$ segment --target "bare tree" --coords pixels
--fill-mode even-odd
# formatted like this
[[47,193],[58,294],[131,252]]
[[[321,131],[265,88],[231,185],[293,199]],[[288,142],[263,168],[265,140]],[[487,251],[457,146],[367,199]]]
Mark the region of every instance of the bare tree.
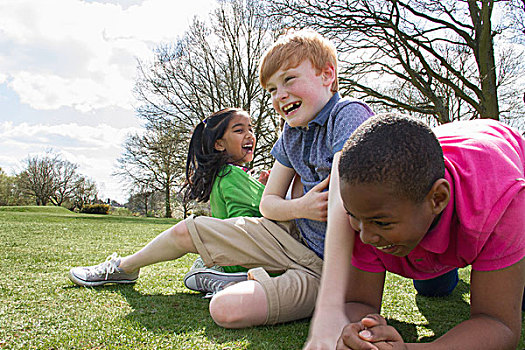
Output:
[[81,210],[85,205],[95,203],[98,198],[98,191],[95,182],[90,179],[83,176],[77,176],[74,186],[74,191],[72,195],[73,208],[70,209],[75,209]]
[[506,10],[503,16],[505,22],[505,27],[513,32],[511,35],[514,40],[519,43],[525,44],[525,0],[508,0]]
[[19,176],[21,183],[21,187],[25,194],[34,198],[37,205],[47,205],[54,194],[56,190],[55,173],[55,169],[57,162],[59,162],[59,156],[48,153],[44,156],[29,156],[25,161],[26,164],[25,169]]
[[341,88],[344,92],[367,98],[372,103],[380,103],[388,108],[397,108],[422,115],[435,116],[438,123],[444,123],[457,118],[488,118],[499,119],[501,111],[498,95],[504,81],[497,64],[503,59],[496,56],[495,40],[499,38],[504,41],[506,37],[498,35],[504,29],[493,24],[495,5],[505,5],[504,1],[442,0],[399,1],[395,0],[276,0],[269,2],[272,15],[280,15],[291,25],[301,27],[314,27],[337,43],[342,64],[341,75]]
[[250,112],[254,125],[254,131],[258,140],[252,166],[268,167],[272,163],[268,152],[278,136],[279,117],[272,110],[268,95],[261,88],[258,83],[257,63],[263,52],[273,41],[274,35],[272,20],[257,15],[262,11],[260,0],[233,0],[221,1],[216,11],[212,13],[206,23],[196,18],[184,36],[176,44],[158,47],[155,51],[155,57],[153,63],[139,62],[138,67],[139,77],[137,81],[135,91],[140,104],[137,109],[138,113],[152,124],[165,120],[170,120],[177,133],[189,133],[198,122],[212,113],[226,107],[240,107]]
[[54,176],[55,190],[50,199],[53,204],[57,206],[61,206],[66,200],[70,200],[72,199],[76,189],[76,183],[79,177],[77,173],[78,165],[70,162],[66,160],[57,160],[54,166]]
[[143,210],[145,216],[148,216],[149,211],[153,205],[150,206],[151,199],[157,190],[150,181],[142,182],[133,181],[132,179],[133,186],[130,192],[130,199],[127,201],[130,206],[130,210],[132,205],[134,210],[139,211]]
[[81,210],[85,203],[91,203],[97,199],[98,193],[95,183],[77,173],[78,165],[62,159],[60,155],[48,150],[44,155],[28,156],[25,161],[25,168],[21,173],[17,175],[17,186],[24,196],[28,196],[34,199],[36,205],[46,205],[50,203],[57,206],[65,206],[71,209],[77,208]]
[[171,217],[171,191],[177,179],[182,177],[185,169],[178,166],[185,161],[187,152],[185,147],[186,143],[187,134],[182,134],[173,128],[172,129],[170,120],[162,120],[148,126],[145,132],[141,135],[137,134],[129,136],[125,142],[123,155],[118,159],[119,167],[115,174],[125,179],[130,180],[131,185],[135,188],[139,188],[153,192],[156,191],[162,191],[165,196],[165,217]]

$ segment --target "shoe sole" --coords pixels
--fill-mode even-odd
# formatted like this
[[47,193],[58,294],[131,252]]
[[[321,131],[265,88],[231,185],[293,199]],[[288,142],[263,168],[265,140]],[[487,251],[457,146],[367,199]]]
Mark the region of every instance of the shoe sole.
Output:
[[200,292],[203,292],[199,289],[188,286],[187,281],[190,277],[202,274],[208,274],[220,276],[227,277],[229,281],[229,283],[234,282],[240,282],[245,281],[249,278],[247,272],[236,272],[232,273],[222,272],[214,270],[207,268],[200,269],[195,269],[190,271],[184,276],[183,281],[184,284],[188,289]]
[[137,279],[131,280],[114,280],[94,281],[96,282],[82,280],[70,272],[68,276],[69,278],[74,284],[85,287],[94,287],[104,285],[109,283],[124,284],[131,284],[136,283]]

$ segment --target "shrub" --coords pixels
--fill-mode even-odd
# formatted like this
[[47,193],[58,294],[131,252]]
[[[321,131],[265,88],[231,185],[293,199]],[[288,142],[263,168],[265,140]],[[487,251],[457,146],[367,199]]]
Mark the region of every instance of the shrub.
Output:
[[122,216],[133,216],[134,214],[130,209],[123,207],[112,207],[110,213],[111,215]]
[[85,205],[80,211],[81,213],[94,214],[99,214],[106,215],[108,214],[110,209],[110,205],[106,204],[93,204],[91,205]]

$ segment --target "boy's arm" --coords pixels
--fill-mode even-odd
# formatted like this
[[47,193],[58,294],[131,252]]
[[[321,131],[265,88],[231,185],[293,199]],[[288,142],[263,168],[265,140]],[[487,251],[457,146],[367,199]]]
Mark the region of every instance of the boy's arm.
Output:
[[340,196],[338,166],[341,152],[337,152],[334,157],[330,179],[330,187],[328,203],[328,219],[324,253],[324,258],[322,278],[314,315],[311,322],[308,342],[307,342],[304,349],[334,349],[336,342],[339,337],[344,326],[350,322],[345,312],[346,295],[351,281],[350,277],[351,259],[355,234],[350,224]]
[[321,221],[326,221],[328,201],[328,192],[323,192],[324,189],[328,187],[329,178],[322,181],[303,196],[299,198],[288,200],[284,199],[295,175],[295,170],[287,167],[276,161],[275,162],[269,176],[268,181],[264,190],[259,208],[261,213],[268,219],[280,221],[286,221],[298,218],[306,218]]
[[[358,342],[367,340],[379,349],[393,348],[406,349],[480,349],[495,350],[516,349],[520,338],[521,328],[521,308],[525,275],[525,259],[507,268],[488,272],[472,271],[471,280],[471,312],[470,319],[462,322],[432,343],[419,343],[405,344],[397,331],[392,327],[387,325],[381,317],[377,315],[372,316],[376,321],[367,320],[349,325],[345,328],[339,341],[339,349],[355,349]],[[367,325],[367,337],[359,336],[359,331],[363,329],[363,322]]]
[[[359,336],[359,333],[369,326],[364,318],[372,318],[377,320],[377,324],[383,325],[387,322],[379,315],[381,306],[383,289],[386,272],[375,273],[367,272],[350,265],[348,279],[352,282],[348,284],[346,298],[345,311],[349,321],[339,336],[339,338],[336,342],[338,349],[375,349],[373,345],[380,349],[390,349],[394,348],[389,344],[385,347],[379,347],[378,344],[364,339]],[[336,345],[332,343],[330,348],[311,348],[314,349],[334,349]]]
[[463,349],[516,349],[521,333],[521,310],[523,290],[525,282],[525,259],[507,268],[488,272],[472,271],[471,276],[471,314],[470,319],[459,324],[434,342],[434,345],[446,348],[456,347]]
[[328,199],[328,218],[324,252],[323,270],[314,314],[311,321],[308,339],[304,349],[334,349],[337,340],[344,326],[349,323],[345,313],[345,296],[348,283],[349,270],[354,239],[354,231],[351,227],[340,196],[338,166],[341,152],[337,152],[334,156],[330,179],[330,189]]

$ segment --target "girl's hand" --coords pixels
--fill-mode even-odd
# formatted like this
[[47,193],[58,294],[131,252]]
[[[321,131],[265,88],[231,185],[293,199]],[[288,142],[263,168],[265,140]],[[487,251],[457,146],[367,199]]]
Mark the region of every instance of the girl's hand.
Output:
[[259,175],[258,181],[263,184],[266,185],[267,182],[270,174],[271,170],[262,170]]
[[315,186],[302,197],[298,200],[301,200],[303,204],[303,207],[301,211],[301,216],[298,217],[327,222],[328,204],[328,191],[323,191],[328,188],[330,177],[329,175],[328,177]]

